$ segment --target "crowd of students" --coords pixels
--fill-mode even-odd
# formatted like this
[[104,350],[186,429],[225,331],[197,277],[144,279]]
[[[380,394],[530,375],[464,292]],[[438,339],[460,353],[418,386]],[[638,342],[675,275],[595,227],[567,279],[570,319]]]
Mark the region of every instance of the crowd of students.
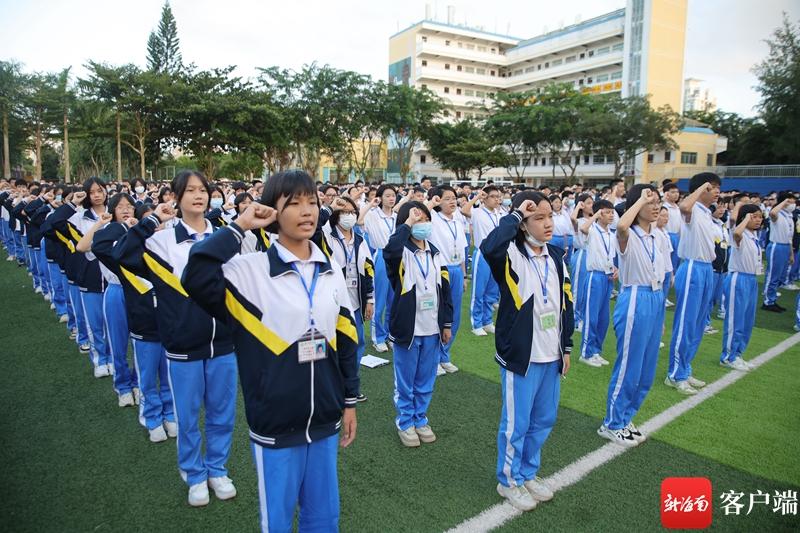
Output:
[[[11,260],[27,268],[36,294],[42,295],[90,362],[95,378],[111,376],[119,407],[138,406],[138,420],[154,444],[176,437],[178,464],[192,507],[209,504],[209,489],[222,501],[238,493],[226,469],[234,427],[238,371],[256,471],[263,531],[290,531],[297,507],[299,530],[337,530],[338,518],[337,446],[347,446],[356,438],[356,405],[368,399],[360,387],[359,366],[367,345],[364,323],[370,322],[371,343],[378,354],[393,350],[395,426],[402,445],[413,448],[437,440],[428,414],[437,376],[458,372],[454,340],[461,330],[461,305],[470,283],[468,335],[496,337],[494,358],[500,367],[502,407],[497,436],[497,492],[524,511],[554,496],[538,475],[542,447],[556,421],[561,379],[569,371],[574,329],[580,332],[577,361],[593,369],[613,363],[602,352],[609,325],[615,331],[616,347],[603,422],[597,434],[623,447],[634,447],[648,438],[632,422],[655,381],[659,347],[669,340],[669,364],[664,384],[690,396],[706,385],[691,368],[703,336],[718,333],[710,324],[713,313],[724,320],[719,364],[736,371],[752,370],[744,358],[758,306],[758,280],[766,256],[762,310],[781,313],[777,290],[797,290],[799,227],[795,193],[782,192],[764,197],[737,191],[720,194],[721,178],[708,172],[691,177],[686,195],[673,183],[625,187],[621,179],[604,188],[564,187],[435,186],[426,178],[413,187],[319,184],[302,171],[281,172],[260,183],[211,184],[200,172],[183,171],[169,184],[134,181],[108,184],[94,177],[80,186],[0,180],[1,238]],[[664,331],[665,308],[676,307],[671,335]],[[666,299],[674,286],[675,303]]]

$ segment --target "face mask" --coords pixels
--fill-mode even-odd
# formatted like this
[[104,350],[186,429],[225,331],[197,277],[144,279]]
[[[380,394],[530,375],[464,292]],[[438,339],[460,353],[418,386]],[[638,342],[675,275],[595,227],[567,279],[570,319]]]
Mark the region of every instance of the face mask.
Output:
[[572,207],[574,204],[574,200],[570,199],[566,199],[564,202],[564,205],[568,207]]
[[59,202],[63,201],[62,200],[62,196],[63,195],[59,194],[55,196],[55,200]]
[[533,247],[543,247],[547,244],[546,243],[535,238],[531,235],[525,229],[525,238],[527,243]]
[[502,205],[506,207],[510,206],[512,202],[511,199],[503,199],[502,201]]
[[790,204],[785,207],[785,210],[790,213],[794,212],[796,205],[794,204]]
[[431,234],[432,228],[432,222],[417,222],[412,228],[412,235],[415,239],[420,240],[424,240],[428,239]]
[[212,198],[210,201],[210,207],[213,209],[218,209],[222,207],[223,203],[224,202],[222,198]]
[[354,213],[347,213],[349,214],[344,214],[340,216],[338,225],[342,227],[343,229],[348,230],[352,229],[358,219]]
[[145,188],[142,186],[138,186],[134,189],[137,194],[141,194],[145,192]]

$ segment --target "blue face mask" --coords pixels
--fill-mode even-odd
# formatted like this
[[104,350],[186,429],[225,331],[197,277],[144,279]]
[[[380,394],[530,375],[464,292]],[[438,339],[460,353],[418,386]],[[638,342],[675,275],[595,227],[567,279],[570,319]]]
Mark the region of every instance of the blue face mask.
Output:
[[510,199],[503,199],[502,201],[502,205],[506,207],[510,206],[512,204],[512,200]]
[[431,234],[432,230],[432,222],[418,222],[412,226],[412,235],[414,239],[421,240],[425,240],[429,238]]
[[221,198],[212,198],[210,201],[210,207],[213,209],[217,209],[222,207],[223,203],[223,199]]
[[59,202],[63,201],[62,200],[62,196],[63,195],[59,194],[55,196],[55,200]]

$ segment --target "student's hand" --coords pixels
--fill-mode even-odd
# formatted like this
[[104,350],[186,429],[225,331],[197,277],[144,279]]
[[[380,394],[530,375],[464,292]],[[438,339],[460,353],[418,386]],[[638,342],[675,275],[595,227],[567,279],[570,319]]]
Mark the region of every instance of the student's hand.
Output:
[[112,221],[113,217],[110,213],[106,212],[99,216],[97,221],[95,223],[96,228],[99,228]]
[[337,196],[331,204],[331,208],[334,212],[339,211],[345,208],[349,205],[345,200]]
[[426,202],[426,206],[430,209],[437,207],[441,204],[441,198],[437,195],[436,195]]
[[463,283],[463,290],[465,294],[467,291],[468,281],[465,276]]
[[377,196],[371,200],[369,206],[370,204],[370,208],[377,208],[379,205],[381,201],[381,199]]
[[354,440],[356,436],[357,423],[356,414],[356,408],[345,408],[342,419],[342,423],[340,445],[343,448],[349,446]]
[[648,189],[644,189],[638,201],[639,205],[643,205],[652,201],[654,193],[652,190]]
[[55,199],[55,196],[52,190],[48,190],[43,196],[43,199],[49,203],[53,203]]
[[452,337],[452,333],[450,328],[444,328],[442,331],[442,343],[445,344],[449,343]]
[[364,193],[364,188],[361,188],[353,187],[350,192],[349,196],[353,201],[357,201],[357,200],[361,195],[363,191]]
[[531,200],[525,200],[517,209],[522,213],[523,219],[527,219],[534,214],[537,208],[536,204]]
[[570,352],[565,352],[565,353],[562,359],[563,365],[562,376],[566,376],[571,367],[570,356]]
[[485,191],[486,190],[481,189],[478,193],[477,197],[478,201],[482,202],[486,199],[488,195]]
[[74,191],[72,198],[72,202],[73,204],[77,204],[82,203],[82,201],[86,198],[86,194],[84,191],[80,190],[75,192]]
[[612,280],[615,281],[618,279],[619,273],[618,269],[615,267],[614,267],[612,275]]
[[176,211],[169,204],[163,203],[155,207],[154,213],[162,223],[166,222],[172,219],[176,216]]
[[128,217],[124,222],[124,224],[131,228],[137,224],[138,224],[138,220],[137,219],[133,217]]
[[578,202],[576,206],[575,206],[578,211],[579,211],[583,210],[585,206],[583,201],[579,201],[581,202]]
[[407,219],[405,223],[406,225],[411,226],[423,219],[424,215],[422,213],[418,208],[414,207],[410,211]]
[[272,208],[256,202],[252,202],[236,220],[236,224],[245,231],[254,229],[265,228],[277,220],[277,211]]
[[229,202],[226,202],[222,207],[223,211],[229,211],[234,209],[235,207],[235,205]]
[[363,317],[365,321],[371,321],[373,317],[374,313],[374,303],[367,303],[364,310],[364,315]]

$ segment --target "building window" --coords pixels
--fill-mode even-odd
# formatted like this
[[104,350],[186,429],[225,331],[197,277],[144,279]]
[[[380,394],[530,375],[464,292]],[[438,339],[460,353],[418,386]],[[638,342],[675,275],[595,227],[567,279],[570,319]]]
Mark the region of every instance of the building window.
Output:
[[697,152],[681,152],[681,164],[696,165],[697,161]]
[[541,166],[546,166],[546,158],[543,157],[541,160]]
[[588,155],[584,155],[583,158],[583,163],[585,164],[589,164],[590,162],[590,156]]
[[594,51],[590,50],[588,53],[589,58],[590,57],[593,57],[594,53]]
[[592,77],[588,77],[587,80],[587,84],[591,84],[593,82],[593,78]]
[[533,66],[525,68],[525,73],[530,73],[534,71],[534,67]]
[[664,158],[665,162],[670,162],[671,160],[671,151],[665,151],[665,155]]
[[462,93],[462,89],[460,88],[456,88],[456,93],[457,95],[461,95]]
[[466,73],[474,73],[475,69],[476,68],[472,67],[468,66],[469,67],[465,67],[464,69]]
[[493,55],[494,54],[496,53],[496,49],[495,48],[491,48],[490,51]]
[[559,65],[562,64],[562,59],[557,59],[552,62],[552,66],[554,66],[554,67]]
[[523,72],[523,70],[521,69],[518,69],[514,70],[514,75],[517,76],[522,74]]
[[485,96],[485,92],[483,91],[477,91],[476,89],[475,94],[475,96],[480,98],[484,98]]
[[450,114],[449,110],[445,109],[443,112],[443,116],[448,117],[450,116]]
[[459,73],[460,72],[462,71],[462,67],[461,65],[457,65],[456,69]]
[[475,45],[473,44],[467,44],[466,43],[465,48],[469,50],[473,50],[475,49]]
[[622,71],[618,71],[611,74],[610,77],[611,80],[617,80],[622,78]]
[[613,46],[612,51],[622,51],[624,47],[624,43],[618,43]]
[[593,158],[592,163],[595,164],[604,164],[605,162],[605,156],[603,155],[594,155]]
[[421,165],[426,163],[426,155],[423,154],[419,156]]
[[549,68],[549,62],[545,62],[544,64],[544,68],[546,69]]
[[490,73],[491,76],[496,76],[496,74],[494,70],[491,70]]
[[537,70],[541,70],[542,69],[542,65],[540,64],[537,65]]
[[461,117],[461,113],[460,111],[456,111],[455,113],[455,117],[458,119],[462,118]]
[[477,48],[479,52],[486,52],[486,47],[484,46],[478,46],[478,48]]
[[653,153],[649,153],[647,157],[647,162],[649,163],[653,163],[654,161],[654,155]]
[[422,36],[422,42],[425,43],[427,42],[427,38],[426,36]]
[[444,87],[444,92],[445,94],[449,94],[450,90],[450,88],[448,87]]
[[706,166],[710,167],[714,165],[714,155],[712,154],[707,154],[706,165]]
[[459,41],[457,44],[459,48],[463,48],[463,43]]
[[450,68],[450,64],[445,64],[444,66],[445,70],[449,70]]
[[595,51],[598,56],[608,54],[610,50],[611,49],[607,46],[599,48]]
[[426,84],[422,84],[421,87],[423,89],[427,89],[427,85]]
[[576,61],[576,56],[572,55],[574,56],[569,56],[565,58],[565,63],[570,63]]
[[476,68],[476,73],[479,75],[485,75],[486,72],[484,68]]
[[599,83],[608,81],[609,77],[609,75],[607,74],[602,74],[597,76],[596,81]]
[[470,89],[465,89],[464,91],[464,95],[467,96],[474,96],[474,91]]
[[450,46],[451,43],[450,40],[445,40],[445,46]]
[[585,57],[585,53],[581,53],[579,56],[580,59],[584,59]]
[[422,60],[422,65],[423,67],[427,66],[427,60]]
[[578,85],[581,86],[584,84],[584,79],[579,79],[578,81]]

